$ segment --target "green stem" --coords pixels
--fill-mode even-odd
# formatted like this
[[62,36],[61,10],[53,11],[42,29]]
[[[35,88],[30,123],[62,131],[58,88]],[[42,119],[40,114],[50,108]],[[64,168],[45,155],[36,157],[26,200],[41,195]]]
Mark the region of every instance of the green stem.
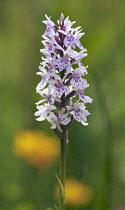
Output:
[[65,210],[65,185],[66,169],[66,147],[68,139],[68,132],[69,131],[65,130],[63,132],[63,139],[60,139],[60,150],[61,154],[60,155],[60,180],[63,187],[63,192],[61,188],[60,189],[60,197],[59,210]]

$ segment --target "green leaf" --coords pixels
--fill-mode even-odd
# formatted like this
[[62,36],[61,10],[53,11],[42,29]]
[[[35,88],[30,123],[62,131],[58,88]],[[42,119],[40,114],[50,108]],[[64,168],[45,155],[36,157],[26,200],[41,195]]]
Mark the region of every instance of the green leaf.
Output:
[[65,198],[64,193],[64,188],[58,176],[57,175],[56,173],[55,175],[56,177],[60,186],[61,192],[63,199]]
[[54,210],[51,208],[46,208],[48,209],[44,209],[47,210]]
[[54,207],[56,210],[58,210],[58,208],[55,204]]

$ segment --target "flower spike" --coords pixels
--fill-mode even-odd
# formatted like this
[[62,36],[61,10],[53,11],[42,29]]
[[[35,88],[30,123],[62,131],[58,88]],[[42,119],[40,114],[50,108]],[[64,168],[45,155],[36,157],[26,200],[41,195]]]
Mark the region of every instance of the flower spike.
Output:
[[[75,21],[71,22],[68,16],[65,20],[64,14],[60,14],[60,18],[57,22],[57,26],[51,19],[51,18],[46,15],[45,14],[46,20],[42,22],[46,25],[46,30],[42,36],[44,40],[42,42],[45,48],[40,50],[43,55],[42,60],[39,67],[40,72],[36,73],[42,78],[40,82],[36,88],[36,92],[39,93],[42,98],[36,105],[38,110],[35,114],[38,121],[42,121],[46,119],[51,125],[51,127],[55,132],[60,138],[63,128],[67,129],[73,120],[76,120],[84,125],[88,125],[87,120],[87,116],[91,114],[86,109],[85,103],[92,103],[92,99],[84,94],[85,89],[89,86],[86,79],[82,78],[87,74],[87,68],[82,64],[82,60],[87,54],[87,50],[81,45],[80,38],[85,34],[80,32],[82,30],[80,26],[73,28],[71,27],[76,23]],[[74,49],[77,48],[77,50]]]

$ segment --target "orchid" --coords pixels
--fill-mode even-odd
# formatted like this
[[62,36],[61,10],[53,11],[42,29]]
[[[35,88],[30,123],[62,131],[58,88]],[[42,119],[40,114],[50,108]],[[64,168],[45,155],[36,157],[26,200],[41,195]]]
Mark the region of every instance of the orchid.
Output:
[[60,155],[60,180],[57,176],[60,186],[60,197],[59,210],[65,210],[65,182],[66,160],[66,146],[68,142],[68,128],[74,120],[75,120],[85,126],[88,125],[87,118],[91,113],[86,109],[86,103],[92,103],[93,99],[85,95],[85,89],[90,86],[87,81],[84,77],[87,73],[88,66],[84,66],[82,63],[82,59],[87,56],[87,50],[81,45],[80,38],[85,34],[80,32],[82,30],[80,26],[73,28],[71,27],[76,23],[75,21],[71,22],[68,17],[65,19],[63,14],[61,14],[60,18],[57,22],[57,26],[51,19],[51,18],[46,15],[45,14],[46,20],[42,22],[46,25],[46,29],[43,35],[42,34],[44,48],[39,51],[43,54],[40,64],[39,69],[40,71],[36,73],[41,77],[41,81],[39,83],[36,88],[36,92],[40,94],[41,100],[36,103],[37,112],[35,112],[36,120],[40,121],[47,120],[51,125],[51,127],[60,139],[60,146],[61,150]]
[[[38,110],[34,115],[38,117],[37,120],[40,121],[47,120],[51,123],[51,128],[61,134],[62,130],[62,125],[68,127],[70,123],[74,120],[76,120],[84,125],[87,125],[87,116],[91,114],[86,110],[85,105],[87,103],[92,103],[92,99],[84,94],[85,89],[89,86],[86,79],[82,78],[87,74],[87,67],[84,66],[81,61],[87,54],[87,50],[80,44],[80,38],[85,34],[81,32],[81,27],[72,28],[72,25],[75,24],[75,21],[71,22],[68,16],[65,20],[63,14],[61,14],[60,18],[57,22],[57,26],[46,14],[46,20],[42,22],[46,25],[46,29],[44,35],[42,36],[44,40],[42,42],[45,47],[39,51],[44,55],[40,64],[39,68],[40,72],[36,73],[42,78],[40,82],[36,88],[37,93],[41,94],[42,100],[36,105]],[[74,69],[74,64],[79,65]],[[75,49],[77,46],[79,49],[77,52]],[[40,107],[39,103],[43,103]],[[74,107],[73,103],[75,103]],[[72,111],[72,107],[74,108]]]

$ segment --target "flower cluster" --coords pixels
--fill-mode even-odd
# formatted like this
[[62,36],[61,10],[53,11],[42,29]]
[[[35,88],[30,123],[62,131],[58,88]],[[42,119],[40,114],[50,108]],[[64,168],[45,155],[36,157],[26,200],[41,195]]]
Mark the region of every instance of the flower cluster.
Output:
[[[46,14],[46,20],[42,22],[46,25],[46,31],[42,36],[44,40],[42,42],[45,48],[40,50],[44,57],[42,57],[42,62],[40,62],[39,70],[40,70],[37,74],[41,77],[41,81],[36,88],[37,93],[41,94],[42,100],[36,103],[38,111],[34,115],[38,117],[37,120],[39,121],[48,120],[51,124],[51,128],[61,133],[63,126],[67,128],[74,119],[80,122],[84,125],[87,125],[87,116],[91,114],[86,110],[85,103],[91,103],[92,99],[84,94],[84,91],[89,85],[84,77],[87,73],[87,67],[84,66],[81,61],[87,55],[87,51],[80,42],[80,38],[85,34],[81,32],[81,27],[71,28],[75,21],[71,22],[68,16],[65,20],[63,14],[61,14],[60,18],[57,22],[56,26]],[[77,51],[74,49],[77,48]]]

